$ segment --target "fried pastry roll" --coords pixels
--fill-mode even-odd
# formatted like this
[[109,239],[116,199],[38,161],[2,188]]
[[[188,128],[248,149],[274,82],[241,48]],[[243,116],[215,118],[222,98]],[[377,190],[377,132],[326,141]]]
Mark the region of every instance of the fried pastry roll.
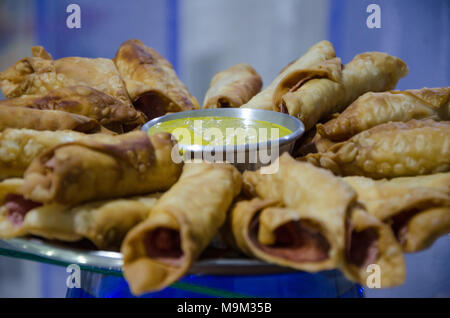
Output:
[[[23,128],[37,130],[47,130],[51,131],[64,130],[72,130],[87,133],[93,133],[102,131],[102,128],[98,122],[85,116],[65,112],[56,110],[41,110],[22,107],[11,107],[0,105],[0,132],[4,131],[7,128]],[[103,132],[107,131],[104,128]]]
[[53,60],[50,54],[46,52],[44,47],[36,46],[31,49],[32,53],[32,57],[27,57],[20,60],[14,65],[6,71],[0,73],[0,84],[5,97],[10,98],[25,95],[43,95],[55,89],[72,86],[88,86],[111,96],[119,100],[130,107],[131,103],[124,84],[116,67],[111,59],[99,58],[94,59],[90,58],[74,57],[69,57]]
[[127,232],[134,226],[145,219],[161,194],[156,193],[140,197],[93,202],[74,207],[55,204],[44,205],[24,198],[21,192],[24,179],[7,179],[0,183],[0,237],[6,239],[30,235],[35,235],[48,239],[66,241],[78,241],[84,238],[89,239],[98,249],[118,250]]
[[304,159],[318,166],[332,170],[335,174],[347,176],[352,175],[359,175],[377,179],[428,174],[448,171],[450,167],[450,121],[436,122],[432,120],[412,120],[405,123],[393,122],[377,126],[362,132],[343,142],[338,143],[330,147],[327,152],[308,154]]
[[421,211],[412,216],[406,225],[401,230],[400,242],[402,245],[404,251],[409,253],[423,250],[431,246],[439,237],[450,233],[450,206],[445,206],[443,207],[432,208]]
[[172,66],[168,61],[152,48],[145,46],[140,40],[128,40],[122,44],[115,56],[114,61],[121,75],[125,82],[128,93],[132,101],[136,108],[147,116],[149,120],[163,115],[169,112],[175,112],[199,109],[199,104],[195,97],[191,96],[186,87],[178,78]]
[[[345,255],[344,260],[340,268],[346,277],[363,285],[369,285],[374,282],[370,281],[374,269],[379,271],[380,287],[383,288],[399,285],[403,283],[406,275],[405,263],[401,246],[398,243],[390,227],[373,216],[366,213],[362,206],[356,204],[351,210],[348,217],[346,227],[346,238]],[[377,265],[377,268],[370,268]]]
[[137,294],[162,289],[182,277],[204,249],[211,241],[213,237],[225,221],[227,212],[235,196],[239,194],[241,187],[241,175],[231,164],[225,164],[201,162],[197,163],[186,163],[179,181],[159,199],[157,203],[152,209],[148,218],[130,231],[127,235],[121,249],[124,256],[124,275],[128,282],[133,293]]
[[306,130],[313,128],[316,123],[325,119],[333,113],[340,112],[344,109],[359,96],[369,91],[377,92],[392,89],[395,87],[399,79],[407,75],[408,69],[406,65],[401,59],[383,53],[375,52],[368,52],[356,56],[354,59],[343,67],[340,77],[327,75],[331,73],[329,71],[322,75],[311,76],[305,78],[299,77],[300,81],[294,87],[284,94],[278,94],[279,98],[273,101],[281,111],[288,113],[299,118],[305,125]]
[[118,132],[117,125],[127,124],[131,125],[135,123],[140,124],[145,123],[139,116],[138,112],[130,105],[125,104],[118,99],[112,97],[96,89],[86,86],[73,86],[69,87],[64,87],[53,90],[43,95],[29,95],[3,100],[0,101],[0,106],[21,107],[25,107],[46,110],[59,110],[75,114],[82,115],[97,121],[101,124],[110,129]]
[[144,131],[135,131],[126,134],[113,136],[104,135],[97,139],[92,136],[88,138],[57,146],[44,153],[32,162],[25,173],[23,191],[25,197],[37,202],[67,204],[74,204],[95,199],[99,200],[124,196],[137,195],[166,190],[177,180],[181,172],[181,165],[174,162],[171,155],[175,141],[171,140],[171,135],[167,133],[159,133],[149,137]]
[[318,124],[317,129],[322,136],[333,141],[343,141],[350,138],[356,134],[378,125],[392,121],[405,122],[414,119],[450,120],[450,87],[444,87],[442,88],[425,88],[417,90],[395,91],[377,93],[369,92],[361,96],[347,108],[336,118],[331,120],[324,124]]
[[51,55],[45,51],[43,47],[39,46],[35,46],[31,48],[32,57],[26,57],[20,60],[8,69],[0,73],[0,87],[5,97],[11,98],[29,94],[42,94],[57,87],[58,88],[55,67]]
[[272,174],[263,174],[259,171],[245,171],[243,177],[245,192],[258,199],[237,204],[232,213],[232,224],[237,244],[245,252],[270,262],[312,272],[334,268],[340,264],[345,240],[345,218],[349,207],[356,198],[356,194],[350,186],[324,169],[318,169],[310,164],[297,161],[285,153],[273,165],[278,165],[278,171]]
[[233,66],[216,74],[212,79],[208,90],[206,93],[203,104],[203,108],[239,107],[247,102],[262,89],[262,80],[258,73],[249,65],[244,63]]
[[368,213],[372,215],[391,226],[398,241],[406,252],[414,252],[428,247],[441,235],[450,232],[450,173],[439,173],[427,176],[403,177],[386,180],[374,180],[362,177],[345,177],[344,180],[353,187],[358,194],[358,201],[364,205]]
[[40,131],[28,129],[9,129],[9,128],[0,133],[0,179],[15,177],[22,177],[25,171],[33,159],[37,157],[44,152],[60,144],[76,141],[90,136],[85,134],[73,131]]
[[[284,68],[281,71],[268,87],[256,95],[247,103],[241,106],[244,108],[253,108],[269,110],[273,110],[276,106],[273,104],[274,94],[278,84],[286,78],[289,79],[292,75],[302,71],[304,69],[310,68],[322,62],[335,57],[335,52],[331,43],[327,41],[321,41],[310,48],[305,54],[289,64]],[[289,80],[283,82],[283,88],[290,89],[288,84],[293,85],[297,84]]]

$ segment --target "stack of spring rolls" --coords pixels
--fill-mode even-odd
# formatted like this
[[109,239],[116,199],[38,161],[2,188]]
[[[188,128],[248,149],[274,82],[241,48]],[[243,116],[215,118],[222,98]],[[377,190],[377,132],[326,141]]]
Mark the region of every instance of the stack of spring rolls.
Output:
[[450,232],[450,87],[394,91],[397,82],[409,72],[406,64],[398,58],[379,52],[362,53],[343,66],[329,41],[319,42],[290,64],[263,91],[261,76],[249,65],[242,62],[218,73],[212,79],[203,102],[203,108],[246,107],[285,112],[302,120],[307,130],[298,150],[302,156],[296,159],[285,153],[268,169],[239,173],[232,164],[202,162],[176,163],[171,159],[176,143],[169,133],[160,133],[150,136],[138,129],[145,121],[168,113],[199,109],[200,105],[178,78],[170,63],[154,50],[138,40],[129,40],[122,44],[113,59],[69,57],[55,60],[41,47],[32,47],[32,57],[23,58],[8,70],[0,73],[0,87],[7,99],[0,101],[0,239],[33,235],[47,239],[73,242],[88,240],[98,249],[122,251],[124,261],[123,271],[133,293],[140,294],[165,288],[183,276],[215,238],[244,255],[289,268],[310,272],[339,268],[348,279],[363,285],[370,285],[371,269],[379,268],[382,288],[398,285],[405,280],[406,271],[403,253],[426,249],[440,236]]
[[[168,61],[138,40],[131,40],[122,44],[114,59],[97,58],[67,57],[55,60],[44,48],[38,46],[31,48],[32,56],[21,59],[8,69],[0,73],[0,87],[6,99],[0,101],[0,238],[10,238],[29,235],[66,241],[90,240],[99,249],[119,250],[126,233],[134,226],[146,218],[157,199],[177,181],[181,173],[182,165],[174,163],[171,158],[175,143],[171,135],[163,133],[150,136],[138,129],[153,116],[165,113],[199,108],[198,102],[189,93]],[[151,107],[159,109],[157,114],[147,110]]]
[[233,206],[223,235],[226,241],[248,255],[276,264],[310,272],[339,268],[349,279],[364,285],[369,285],[373,268],[377,268],[380,274],[380,287],[389,287],[401,284],[405,278],[406,271],[403,252],[414,252],[427,248],[440,236],[450,232],[450,172],[422,176],[375,180],[364,177],[337,177],[327,170],[297,160],[284,153],[274,164],[278,168],[274,174],[264,174],[259,171],[246,171],[243,175],[244,198]]
[[149,120],[169,112],[198,109],[199,105],[195,97],[191,96],[186,87],[178,78],[171,64],[152,48],[145,46],[140,40],[129,40],[122,44],[113,60],[104,58],[67,57],[54,60],[44,48],[39,46],[32,47],[32,56],[21,59],[8,69],[0,73],[0,87],[7,100],[0,100],[0,131],[9,128],[26,128],[38,130],[73,130],[88,133],[111,131],[117,133],[123,133],[138,128]]

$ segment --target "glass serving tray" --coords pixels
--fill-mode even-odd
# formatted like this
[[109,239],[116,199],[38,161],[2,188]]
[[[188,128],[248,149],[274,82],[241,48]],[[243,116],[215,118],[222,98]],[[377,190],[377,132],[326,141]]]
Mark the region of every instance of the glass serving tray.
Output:
[[[0,255],[25,259],[62,266],[67,266],[70,264],[78,264],[82,270],[84,270],[110,275],[122,275],[122,269],[123,259],[121,253],[108,251],[87,249],[77,244],[48,241],[42,239],[31,237],[33,238],[20,238],[5,240],[0,240]],[[246,258],[233,251],[211,247],[208,247],[202,254],[199,260],[192,266],[188,272],[190,274],[223,275],[273,274],[277,273],[292,272],[293,270],[254,259]]]

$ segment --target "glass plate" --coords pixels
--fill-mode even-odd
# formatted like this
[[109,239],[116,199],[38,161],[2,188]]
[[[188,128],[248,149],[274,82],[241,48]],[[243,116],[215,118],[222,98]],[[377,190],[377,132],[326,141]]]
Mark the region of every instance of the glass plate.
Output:
[[[34,238],[21,238],[6,240],[0,240],[0,255],[8,256],[63,266],[71,264],[77,264],[84,270],[103,273],[104,274],[121,276],[123,260],[121,253],[108,251],[86,249],[72,244],[66,244],[59,242],[48,241],[32,237]],[[191,267],[188,273],[193,274],[224,275],[269,274],[288,272],[292,272],[293,270],[254,259],[246,258],[228,250],[219,249],[211,247],[206,250],[200,259]]]

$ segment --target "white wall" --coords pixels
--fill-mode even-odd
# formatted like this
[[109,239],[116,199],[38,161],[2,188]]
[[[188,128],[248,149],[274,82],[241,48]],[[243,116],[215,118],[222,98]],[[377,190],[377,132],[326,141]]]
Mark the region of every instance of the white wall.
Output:
[[181,70],[181,76],[190,90],[201,102],[213,75],[217,72],[238,63],[246,62],[253,66],[262,77],[265,85],[269,84],[282,68],[289,62],[301,55],[313,44],[327,38],[328,0],[285,0],[281,1],[271,0],[190,0],[180,2],[181,7],[180,12]]

